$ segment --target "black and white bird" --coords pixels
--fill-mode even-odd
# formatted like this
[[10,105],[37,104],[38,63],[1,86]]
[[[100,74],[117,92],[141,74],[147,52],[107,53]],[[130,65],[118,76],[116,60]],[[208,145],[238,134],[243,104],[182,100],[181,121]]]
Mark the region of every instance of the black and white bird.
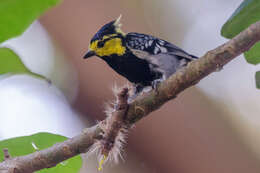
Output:
[[102,59],[112,68],[118,73],[126,78],[135,85],[135,93],[137,94],[142,91],[144,87],[151,86],[155,89],[160,82],[166,79],[189,62],[198,58],[189,54],[180,48],[166,41],[150,35],[130,32],[126,34],[121,31],[120,16],[117,20],[110,22],[102,27],[93,37],[90,42],[89,50],[83,58],[88,58],[96,55]]

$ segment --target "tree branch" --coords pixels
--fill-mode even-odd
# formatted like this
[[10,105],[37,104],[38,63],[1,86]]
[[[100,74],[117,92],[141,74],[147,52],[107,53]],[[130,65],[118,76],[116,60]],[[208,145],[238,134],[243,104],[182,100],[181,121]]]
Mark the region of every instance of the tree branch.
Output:
[[[125,123],[131,124],[135,123],[150,113],[155,110],[168,101],[174,98],[185,89],[194,85],[209,74],[222,68],[226,64],[239,55],[251,48],[254,44],[260,40],[260,21],[259,21],[248,28],[226,43],[213,50],[209,51],[199,59],[190,63],[161,84],[156,92],[152,91],[144,94],[136,98],[133,102],[129,104],[125,119]],[[0,173],[4,172],[13,173],[30,173],[45,168],[50,168],[63,161],[78,154],[86,152],[95,141],[101,139],[104,132],[101,127],[105,120],[86,130],[77,136],[55,145],[47,149],[43,150],[24,156],[16,157],[7,159],[0,164]]]

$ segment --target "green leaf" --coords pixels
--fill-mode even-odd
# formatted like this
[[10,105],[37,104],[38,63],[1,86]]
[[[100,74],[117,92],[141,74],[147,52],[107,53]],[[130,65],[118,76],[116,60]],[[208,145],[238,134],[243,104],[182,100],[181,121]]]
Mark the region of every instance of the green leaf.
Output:
[[21,74],[21,73],[33,75],[33,76],[45,79],[45,80],[49,80],[45,78],[45,77],[38,74],[32,72],[25,66],[21,60],[11,49],[7,48],[0,48],[0,75],[5,74]]
[[221,35],[227,38],[232,38],[238,34],[252,24],[260,20],[260,0],[244,0],[240,5],[235,11],[233,14],[227,21],[224,25],[221,30]]
[[[227,21],[223,26],[221,30],[221,35],[227,38],[232,38],[248,27],[252,24],[260,20],[260,0],[244,0],[229,19]],[[256,64],[260,63],[260,43],[258,43],[252,47],[248,52],[244,53],[246,59],[248,63],[255,64]]]
[[10,38],[15,37],[23,33],[30,24],[36,19],[45,11],[49,8],[57,4],[60,0],[0,0],[0,43]]
[[257,71],[255,74],[256,87],[259,89],[260,89],[260,71]]
[[[38,133],[30,136],[25,136],[13,138],[1,141],[0,142],[0,147],[1,151],[5,148],[9,148],[8,149],[9,152],[12,157],[26,155],[32,153],[36,151],[32,143],[34,143],[36,147],[40,149],[41,150],[49,147],[53,145],[58,142],[62,142],[67,139],[66,137],[59,135],[48,133]],[[79,172],[80,169],[82,164],[82,160],[80,156],[76,156],[74,157],[69,159],[61,163],[60,163],[55,167],[47,169],[44,169],[40,171],[37,171],[37,173],[75,173]],[[0,152],[0,161],[3,161],[3,153],[4,152]]]
[[246,59],[246,60],[248,63],[256,65],[256,64],[260,63],[260,42],[257,43],[248,51],[244,53],[244,55]]

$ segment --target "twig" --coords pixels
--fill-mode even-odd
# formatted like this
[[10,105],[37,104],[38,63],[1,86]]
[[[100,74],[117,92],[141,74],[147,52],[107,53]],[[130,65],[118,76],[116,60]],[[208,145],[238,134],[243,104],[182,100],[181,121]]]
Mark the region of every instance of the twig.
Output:
[[98,126],[102,129],[103,133],[102,138],[96,141],[89,151],[89,153],[97,152],[98,154],[99,166],[98,170],[102,170],[102,166],[107,160],[118,162],[120,156],[122,159],[122,154],[120,153],[124,150],[123,149],[126,139],[127,132],[130,125],[125,120],[126,114],[128,110],[128,88],[126,87],[122,89],[121,88],[120,92],[114,91],[116,95],[116,104],[114,108],[111,108],[111,106],[106,109],[106,112],[107,118]]
[[106,120],[105,119],[106,126],[103,130],[105,134],[104,133],[103,139],[104,143],[101,154],[106,155],[108,156],[109,154],[109,150],[110,152],[113,146],[116,141],[117,140],[115,140],[118,135],[118,134],[120,131],[125,125],[124,120],[126,113],[128,109],[128,105],[127,101],[128,97],[128,88],[123,88],[121,92],[119,92],[117,96],[118,100],[118,104],[116,106],[116,110],[110,114]]
[[[257,42],[260,40],[260,22],[257,22],[231,40],[217,48],[208,52],[201,58],[188,64],[188,66],[179,71],[161,84],[156,92],[152,91],[137,98],[134,102],[130,104],[125,119],[126,122],[132,124],[138,121],[168,101],[174,98],[185,89],[194,85],[200,81],[203,78],[226,64],[236,57],[250,48]],[[17,157],[5,160],[4,162],[0,163],[0,173],[6,172],[11,173],[28,173],[42,169],[52,167],[64,160],[87,151],[92,144],[97,140],[102,138],[103,130],[101,129],[101,125],[105,120],[95,126],[90,128],[83,132],[81,134],[61,143],[55,145],[47,149],[43,150],[24,156]]]
[[8,148],[4,148],[3,150],[4,156],[4,160],[7,160],[11,158],[11,155],[9,153]]

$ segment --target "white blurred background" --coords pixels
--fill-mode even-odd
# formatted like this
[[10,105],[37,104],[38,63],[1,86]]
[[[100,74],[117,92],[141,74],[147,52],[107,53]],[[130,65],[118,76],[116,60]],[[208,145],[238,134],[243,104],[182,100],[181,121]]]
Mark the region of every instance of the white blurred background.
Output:
[[0,127],[0,139],[4,139],[12,137],[27,135],[39,132],[50,132],[60,134],[71,137],[79,133],[79,132],[84,126],[77,115],[77,114],[71,107],[70,102],[74,101],[76,97],[78,84],[77,83],[77,76],[74,67],[65,59],[63,54],[53,42],[46,31],[40,23],[36,21],[28,28],[24,34],[16,38],[11,39],[1,44],[1,47],[7,47],[13,50],[19,55],[26,66],[33,72],[46,76],[52,83],[26,75],[14,75],[10,77],[4,77],[0,82],[0,106],[1,104],[0,114],[6,116],[1,116]]

